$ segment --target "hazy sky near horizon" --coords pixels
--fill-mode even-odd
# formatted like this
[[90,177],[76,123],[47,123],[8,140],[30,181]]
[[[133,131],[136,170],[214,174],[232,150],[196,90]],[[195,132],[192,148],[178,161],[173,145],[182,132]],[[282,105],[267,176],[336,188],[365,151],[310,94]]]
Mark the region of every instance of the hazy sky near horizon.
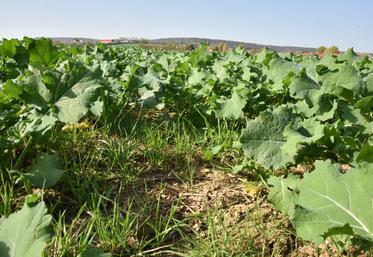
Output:
[[79,0],[0,0],[1,5],[0,24],[0,38],[10,38],[27,36],[108,38],[129,37],[159,38],[164,37],[200,37],[241,41],[264,44],[302,46],[312,47],[337,45],[342,51],[351,46],[358,51],[373,52],[373,0],[213,0]]

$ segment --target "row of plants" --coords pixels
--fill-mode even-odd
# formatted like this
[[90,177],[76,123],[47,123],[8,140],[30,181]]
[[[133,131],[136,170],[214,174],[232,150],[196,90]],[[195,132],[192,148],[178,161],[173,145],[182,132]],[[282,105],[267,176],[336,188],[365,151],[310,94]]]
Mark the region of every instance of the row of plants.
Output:
[[[339,56],[296,55],[289,53],[278,53],[264,49],[259,54],[251,54],[239,48],[226,52],[209,51],[204,44],[194,51],[164,51],[134,48],[109,47],[104,45],[78,47],[70,46],[54,46],[50,40],[25,38],[21,40],[2,40],[0,48],[0,169],[28,182],[33,188],[50,188],[56,186],[66,170],[60,163],[56,148],[42,147],[52,140],[50,135],[70,126],[78,126],[83,119],[114,133],[121,133],[129,113],[135,115],[145,109],[154,111],[158,117],[183,117],[203,130],[207,120],[212,124],[217,124],[222,120],[236,123],[240,136],[233,145],[212,146],[217,151],[226,148],[240,148],[245,160],[235,171],[242,169],[251,161],[279,176],[270,176],[267,181],[271,188],[268,197],[277,209],[289,217],[299,237],[319,243],[330,237],[339,245],[357,244],[370,245],[373,240],[373,193],[369,189],[373,184],[373,62],[368,56],[358,56],[351,48]],[[22,210],[4,219],[0,224],[0,252],[5,256],[40,256],[50,235],[43,232],[52,221],[44,204],[30,197]],[[291,167],[310,164],[314,167],[313,171],[298,175],[291,172]],[[12,233],[15,225],[19,233]],[[16,249],[21,252],[10,255]],[[12,243],[17,241],[22,247]]]

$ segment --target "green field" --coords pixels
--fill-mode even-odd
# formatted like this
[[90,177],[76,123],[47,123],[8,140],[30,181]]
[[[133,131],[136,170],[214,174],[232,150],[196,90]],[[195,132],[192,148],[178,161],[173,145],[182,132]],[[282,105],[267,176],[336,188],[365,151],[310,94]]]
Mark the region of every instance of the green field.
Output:
[[368,56],[358,56],[351,48],[339,56],[325,56],[278,53],[265,49],[255,55],[238,48],[225,52],[211,51],[205,44],[192,51],[167,51],[159,49],[143,49],[133,46],[54,46],[50,40],[25,38],[21,40],[3,40],[0,44],[0,240],[0,257],[77,256],[196,256],[372,256],[373,236],[373,102],[373,62]]

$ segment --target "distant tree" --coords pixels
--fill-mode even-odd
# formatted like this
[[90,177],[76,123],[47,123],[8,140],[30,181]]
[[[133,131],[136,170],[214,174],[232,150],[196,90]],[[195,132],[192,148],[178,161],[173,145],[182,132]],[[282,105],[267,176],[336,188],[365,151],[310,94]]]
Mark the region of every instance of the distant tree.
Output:
[[321,46],[316,49],[316,53],[320,54],[324,54],[325,50],[326,52],[326,47],[325,46]]
[[324,46],[320,46],[320,47],[316,49],[316,53],[323,56],[329,54],[338,54],[339,52],[339,50],[337,46],[326,47]]
[[334,54],[338,54],[339,52],[339,50],[337,46],[332,46],[330,47],[329,48],[329,52],[330,52]]
[[221,45],[221,49],[219,49],[223,52],[225,52],[229,51],[229,47],[227,43],[222,43]]
[[214,46],[211,46],[212,50],[222,52],[227,52],[229,50],[229,46],[225,43],[222,43],[222,42]]

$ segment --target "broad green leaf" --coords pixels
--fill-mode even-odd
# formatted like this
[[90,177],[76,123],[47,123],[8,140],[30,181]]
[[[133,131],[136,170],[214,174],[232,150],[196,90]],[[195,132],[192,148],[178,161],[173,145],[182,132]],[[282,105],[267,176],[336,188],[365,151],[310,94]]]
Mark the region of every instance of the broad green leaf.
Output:
[[32,66],[39,67],[54,67],[57,62],[62,55],[61,54],[58,50],[57,47],[53,46],[52,41],[49,39],[38,39],[40,40],[35,40],[32,42],[32,46],[30,49],[30,63]]
[[30,105],[39,109],[47,109],[48,107],[48,102],[52,100],[52,95],[50,91],[46,85],[42,82],[42,79],[40,75],[36,74],[31,76],[20,82],[20,85],[23,90],[22,94],[20,96],[21,99],[25,104]]
[[218,80],[222,83],[226,82],[227,79],[229,79],[229,74],[226,68],[224,66],[228,64],[223,60],[218,60],[213,64],[212,69],[216,76]]
[[24,175],[32,184],[34,186],[42,188],[43,187],[51,187],[55,185],[61,178],[64,172],[65,172],[62,168],[59,158],[57,154],[45,154],[36,158],[30,166],[26,168],[26,172]]
[[342,65],[336,63],[336,58],[331,54],[333,53],[329,53],[329,54],[323,57],[316,66],[316,70],[319,75],[323,75],[326,72],[331,71],[335,71]]
[[[43,115],[52,116],[48,114],[54,112],[56,117],[61,121],[67,123],[76,123],[95,105],[95,101],[98,99],[100,89],[103,88],[103,81],[95,78],[96,75],[83,69],[77,74],[73,72],[62,74],[59,72],[47,72],[42,76],[36,74],[28,78],[20,84],[23,90],[20,96],[24,103],[36,108],[41,118]],[[56,108],[51,108],[52,105]]]
[[206,78],[207,77],[207,73],[202,71],[199,71],[195,68],[193,68],[191,74],[188,79],[189,84],[193,86],[195,85],[199,85],[203,83],[203,82]]
[[164,104],[159,102],[156,95],[157,90],[150,90],[145,87],[141,87],[140,89],[139,87],[139,93],[140,95],[139,102],[143,105],[147,107],[159,107],[161,110],[164,106]]
[[355,103],[355,107],[361,110],[362,113],[368,113],[372,111],[373,109],[373,95],[362,98]]
[[99,117],[102,113],[104,109],[104,105],[103,101],[98,100],[94,102],[90,108],[90,111],[94,116]]
[[138,79],[140,79],[140,85],[146,86],[148,88],[154,91],[159,91],[161,87],[162,84],[170,82],[169,81],[169,77],[163,78],[161,72],[157,71],[156,68],[157,67],[152,66],[154,67],[149,68],[146,74]]
[[23,91],[21,86],[17,84],[12,82],[11,80],[7,80],[4,84],[3,87],[4,93],[9,97],[13,99],[18,99],[22,92]]
[[0,220],[0,257],[41,257],[43,251],[47,245],[47,241],[51,239],[52,235],[51,230],[51,226],[52,216],[47,214],[47,209],[45,206],[44,202],[41,202],[35,206],[29,206],[26,202],[20,211],[12,214],[8,217]]
[[265,47],[266,48],[263,48],[261,52],[256,55],[256,59],[257,63],[262,64],[265,66],[267,66],[271,61],[274,57],[278,57],[278,54],[276,52],[272,51]]
[[218,146],[210,147],[203,152],[203,159],[206,160],[213,160],[211,159],[221,151],[222,147],[221,145],[216,145]]
[[207,50],[207,45],[205,44],[201,44],[200,46],[189,55],[189,60],[188,60],[191,64],[191,65],[195,67],[199,65],[204,65],[210,57],[210,53]]
[[357,156],[356,160],[358,163],[365,162],[369,163],[373,163],[373,146],[372,146],[368,144],[364,144],[362,148]]
[[218,104],[219,102],[220,107],[216,112],[216,116],[220,118],[227,119],[236,119],[243,118],[244,116],[243,108],[246,106],[247,100],[245,99],[235,91],[232,94],[231,98],[227,99],[218,99]]
[[237,49],[232,49],[227,52],[224,57],[224,61],[228,64],[230,63],[234,63],[238,64],[242,62],[243,61],[245,57],[245,52],[241,50],[243,49],[235,48]]
[[355,127],[359,129],[362,133],[368,134],[372,134],[373,132],[373,121],[369,121],[367,118],[362,115],[359,109],[356,109],[352,106],[345,103],[341,103],[343,104],[339,104],[339,109],[340,115],[345,124],[345,126]]
[[355,61],[359,58],[357,54],[354,52],[353,48],[350,48],[348,49],[340,56],[338,58],[339,61],[344,61],[348,64],[352,65],[354,61]]
[[300,177],[292,174],[289,174],[285,179],[284,176],[279,177],[273,176],[268,179],[267,183],[271,186],[270,191],[268,195],[268,200],[273,203],[277,210],[286,215],[291,219],[293,218],[295,207],[296,202],[297,204],[298,196],[298,185],[300,181]]
[[325,95],[323,95],[319,100],[319,101],[315,106],[311,108],[305,101],[299,101],[295,104],[295,108],[297,112],[309,118],[314,117],[318,120],[321,121],[325,121],[333,119],[336,113],[338,107],[338,103],[336,100],[330,99]]
[[257,78],[258,76],[258,74],[252,71],[253,70],[249,67],[243,67],[242,69],[243,73],[241,78],[246,81],[248,82],[252,81],[253,78]]
[[324,130],[325,126],[319,121],[315,118],[311,118],[306,120],[305,120],[296,124],[292,126],[291,124],[287,125],[284,130],[284,134],[283,134],[286,139],[286,143],[282,145],[281,150],[283,155],[283,159],[287,158],[286,161],[290,163],[295,163],[295,158],[298,154],[298,152],[302,146],[314,143],[324,137]]
[[309,174],[305,174],[304,178],[299,185],[299,193],[298,205],[293,222],[298,235],[304,239],[313,241],[319,243],[323,241],[323,235],[327,233],[330,235],[332,229],[341,228],[348,224],[356,235],[373,241],[373,190],[368,190],[373,184],[372,164],[359,169],[353,168],[344,175],[337,166],[328,161],[317,161],[315,165],[315,170]]
[[265,73],[268,75],[269,79],[273,81],[274,85],[273,86],[273,90],[278,91],[284,90],[283,89],[283,80],[290,74],[296,74],[300,71],[300,67],[297,65],[291,62],[286,61],[283,59],[278,57],[278,58],[271,59],[273,60],[269,63],[269,70]]
[[289,89],[290,95],[296,99],[305,100],[307,104],[311,107],[312,107],[318,104],[323,93],[323,92],[320,91],[320,87],[317,83],[317,82],[308,77],[304,68],[302,71],[292,78],[292,81],[289,87]]
[[287,125],[295,122],[296,118],[291,109],[281,106],[274,110],[262,112],[258,117],[253,120],[249,121],[246,127],[241,134],[240,141],[242,145],[242,148],[246,156],[253,159],[266,168],[272,168],[276,169],[285,166],[287,158],[282,156],[281,147],[286,143],[286,139],[283,135],[284,130]]
[[360,94],[362,90],[363,86],[363,82],[357,70],[353,66],[345,65],[339,68],[338,72],[329,72],[324,75],[320,78],[323,84],[322,88],[326,91],[325,92],[334,94],[338,96],[344,96],[344,89],[348,90],[355,94]]
[[161,65],[163,69],[169,73],[174,71],[176,67],[175,66],[175,62],[174,62],[169,58],[173,58],[172,57],[165,54],[161,56],[157,62],[157,63]]
[[160,94],[164,92],[164,84],[168,84],[170,79],[170,77],[163,78],[161,72],[160,72],[156,70],[156,66],[152,66],[152,67],[148,69],[147,73],[143,76],[139,78],[140,84],[143,87],[139,87],[138,90],[140,97],[139,102],[146,106],[151,107],[161,106],[160,105],[159,101],[157,94]]
[[366,88],[369,94],[373,94],[373,72],[371,73],[365,78]]
[[66,123],[77,123],[89,111],[90,107],[94,105],[94,103],[98,96],[98,89],[102,88],[100,82],[95,80],[85,82],[81,82],[76,84],[59,99],[55,104],[59,110],[58,115],[59,120]]
[[51,111],[49,111],[45,114],[41,113],[34,109],[35,110],[31,110],[27,116],[27,122],[23,130],[22,131],[22,135],[25,136],[28,134],[32,134],[34,133],[38,134],[43,135],[48,131],[55,125],[58,120],[56,115]]
[[20,45],[20,43],[17,39],[13,39],[9,40],[5,39],[1,42],[0,47],[0,56],[14,58],[17,52],[17,47],[21,46]]
[[333,119],[335,115],[338,108],[338,101],[329,99],[326,97],[321,99],[317,107],[318,109],[316,113],[316,119],[323,122],[329,120]]

